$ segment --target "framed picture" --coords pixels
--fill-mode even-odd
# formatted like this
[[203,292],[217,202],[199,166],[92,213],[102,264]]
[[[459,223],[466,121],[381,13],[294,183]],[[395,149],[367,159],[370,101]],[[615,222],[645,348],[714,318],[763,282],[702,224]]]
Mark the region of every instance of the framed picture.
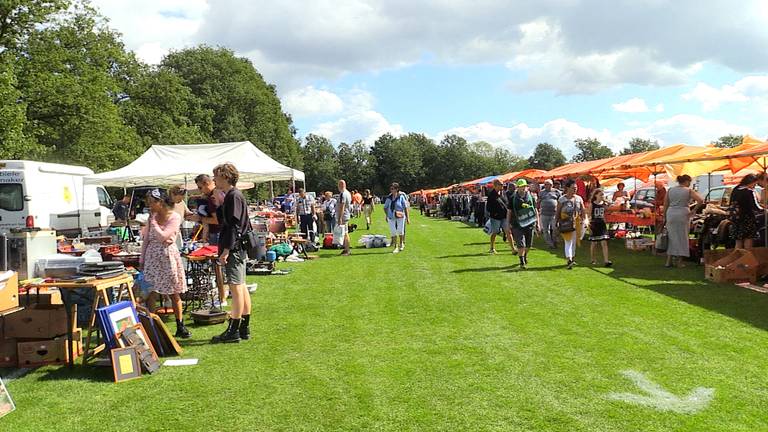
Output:
[[114,376],[114,382],[120,382],[125,381],[141,377],[141,367],[139,363],[138,353],[134,347],[128,347],[126,348],[116,348],[111,350],[111,357]]
[[121,302],[114,305],[115,306],[121,306],[118,308],[111,308],[107,311],[109,320],[112,327],[112,334],[116,334],[123,331],[127,328],[136,325],[138,322],[137,314],[133,306],[130,302]]
[[135,309],[133,305],[130,301],[124,301],[97,309],[101,328],[104,333],[105,339],[110,347],[114,348],[119,346],[116,338],[117,334],[128,328],[135,326],[138,322],[138,317]]
[[15,410],[15,406],[10,394],[4,384],[1,377],[0,379],[0,418],[6,415]]
[[158,357],[153,345],[152,345],[142,324],[138,323],[128,328],[134,331],[125,331],[129,329],[126,329],[116,334],[116,339],[119,346],[125,348],[140,346],[146,347],[152,354],[153,358],[157,360]]

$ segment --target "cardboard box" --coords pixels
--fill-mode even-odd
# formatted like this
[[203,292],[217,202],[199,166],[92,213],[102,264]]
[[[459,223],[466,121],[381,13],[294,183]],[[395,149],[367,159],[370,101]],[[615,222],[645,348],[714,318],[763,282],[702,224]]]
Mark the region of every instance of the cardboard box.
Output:
[[[754,248],[747,248],[746,250],[751,251],[758,261],[758,276],[768,275],[768,248],[762,247],[756,247]],[[716,249],[714,250],[705,250],[704,253],[703,260],[704,264],[712,264],[724,257],[732,253],[735,249]]]
[[4,337],[12,338],[50,339],[67,333],[68,325],[68,321],[65,307],[62,305],[36,305],[5,316],[4,329]]
[[757,268],[740,268],[716,266],[709,264],[705,265],[705,278],[714,282],[719,283],[751,282],[754,283],[757,279]]
[[[17,344],[18,367],[26,367],[61,364],[66,364],[69,360],[69,344],[67,336],[62,336],[53,339],[19,342]],[[82,330],[77,328],[73,335],[73,342],[76,348],[74,360],[82,354]]]
[[654,240],[650,238],[644,238],[639,238],[625,239],[626,248],[630,250],[640,251],[652,249],[655,245]]
[[38,304],[45,305],[62,305],[63,303],[60,291],[56,289],[52,290],[47,290],[43,289],[38,292],[34,290],[30,293],[20,294],[19,301],[19,305],[27,307]]
[[18,307],[19,305],[18,280],[18,273],[14,272],[8,278],[0,280],[0,312]]
[[18,363],[17,348],[17,339],[0,339],[0,367],[16,367]]

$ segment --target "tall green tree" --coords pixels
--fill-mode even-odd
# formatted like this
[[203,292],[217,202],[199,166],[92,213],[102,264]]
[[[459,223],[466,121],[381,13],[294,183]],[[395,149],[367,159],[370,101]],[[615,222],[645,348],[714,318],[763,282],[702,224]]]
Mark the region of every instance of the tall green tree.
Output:
[[582,162],[607,158],[615,156],[614,155],[613,151],[609,148],[601,143],[597,138],[581,138],[573,141],[578,151],[572,158],[572,162]]
[[658,141],[654,140],[646,139],[635,137],[630,140],[627,147],[622,150],[620,154],[624,155],[640,153],[656,150],[660,148]]
[[548,143],[544,142],[537,145],[533,153],[528,160],[528,165],[532,168],[543,170],[550,170],[556,167],[562,166],[566,163],[566,159],[561,150]]
[[347,182],[349,189],[362,191],[366,189],[374,190],[376,166],[374,158],[369,152],[367,147],[363,141],[359,140],[351,144],[343,143],[338,146],[338,163],[343,177]]
[[46,149],[25,134],[26,122],[26,104],[21,99],[21,93],[17,88],[13,61],[7,60],[9,56],[7,52],[0,55],[0,159],[36,159],[43,156]]
[[248,59],[235,56],[230,49],[203,46],[172,52],[163,59],[161,68],[172,71],[180,77],[184,83],[200,101],[202,108],[212,113],[212,125],[211,138],[220,142],[249,140],[261,149],[280,162],[295,168],[301,168],[302,159],[297,141],[293,137],[289,117],[284,114],[274,86],[267,84],[261,75]]
[[312,190],[321,193],[325,191],[337,191],[337,182],[341,177],[336,149],[328,139],[319,135],[310,134],[305,139],[305,144],[301,149],[303,156],[304,172],[307,179],[306,186],[308,190]]
[[399,183],[403,191],[414,190],[419,186],[422,167],[419,149],[412,139],[398,139],[388,133],[379,137],[375,142],[370,151],[375,161],[377,182],[376,183],[376,194],[382,194],[386,192],[390,183],[395,182]]
[[437,157],[442,170],[438,177],[439,184],[448,185],[468,180],[476,173],[473,169],[472,164],[472,153],[469,145],[465,139],[457,135],[446,135],[439,144]]
[[123,123],[117,104],[124,93],[124,82],[137,71],[137,63],[133,55],[126,52],[118,34],[108,28],[105,21],[88,5],[75,5],[65,13],[61,12],[42,26],[36,27],[24,40],[23,54],[17,56],[18,84],[26,110],[25,134],[46,148],[46,160],[87,166],[95,170],[106,170],[127,164],[143,151],[137,133]]
[[184,83],[180,77],[168,69],[156,69],[144,67],[138,76],[127,85],[125,98],[119,104],[123,118],[139,134],[144,147],[156,144],[179,144],[211,142],[213,129],[213,110],[202,108],[202,103]]
[[1,0],[0,5],[0,52],[22,50],[26,39],[31,33],[48,22],[51,17],[66,10],[72,6],[71,1],[65,0]]
[[743,140],[743,135],[739,135],[729,134],[730,135],[723,136],[712,142],[715,147],[722,148],[731,148],[736,147],[742,144]]

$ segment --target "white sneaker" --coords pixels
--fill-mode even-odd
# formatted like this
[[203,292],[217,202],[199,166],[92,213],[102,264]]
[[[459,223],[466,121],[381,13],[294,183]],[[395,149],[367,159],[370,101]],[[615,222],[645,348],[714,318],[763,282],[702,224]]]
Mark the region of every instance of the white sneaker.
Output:
[[224,301],[219,302],[219,308],[222,308],[228,306],[228,304],[226,300]]
[[400,249],[396,247],[395,247],[392,252],[394,254],[395,254],[399,253]]
[[404,244],[400,246],[399,249],[401,251],[403,251],[405,247],[405,246]]

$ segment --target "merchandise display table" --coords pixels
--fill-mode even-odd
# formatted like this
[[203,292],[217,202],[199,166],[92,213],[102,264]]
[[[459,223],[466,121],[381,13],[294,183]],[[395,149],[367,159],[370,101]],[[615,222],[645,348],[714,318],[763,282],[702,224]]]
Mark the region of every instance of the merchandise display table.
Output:
[[[111,304],[107,291],[112,288],[119,288],[117,301],[121,301],[125,291],[132,304],[136,304],[133,289],[134,279],[129,273],[110,278],[90,280],[86,282],[65,282],[67,281],[34,284],[26,286],[28,289],[41,288],[57,288],[61,290],[89,289],[94,290],[94,298],[88,326],[86,333],[85,348],[83,355],[83,365],[106,349],[106,345],[100,340],[100,332],[96,323],[96,309]],[[68,325],[69,365],[73,366],[77,348],[73,342],[73,326]],[[91,337],[95,336],[95,346],[91,349]],[[73,316],[72,308],[68,307],[67,312],[69,316]]]
[[606,223],[628,223],[634,226],[655,226],[656,222],[656,219],[654,215],[650,217],[642,217],[637,214],[621,212],[609,212],[605,214],[605,219]]

